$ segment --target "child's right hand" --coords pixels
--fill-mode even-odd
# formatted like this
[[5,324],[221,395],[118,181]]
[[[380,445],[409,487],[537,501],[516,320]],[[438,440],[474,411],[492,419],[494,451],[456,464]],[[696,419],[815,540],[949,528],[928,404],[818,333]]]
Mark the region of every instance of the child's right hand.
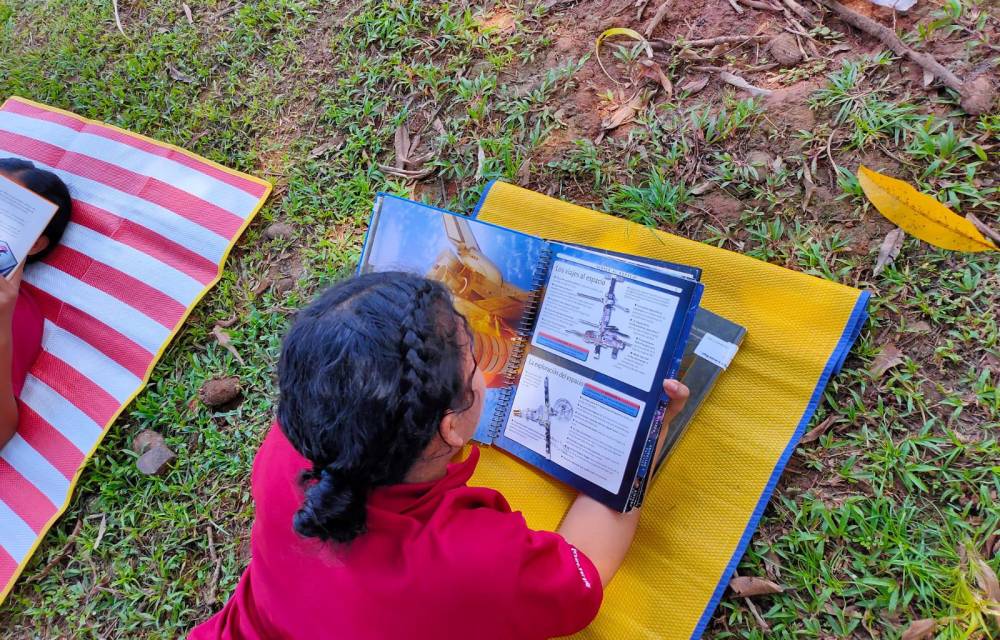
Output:
[[23,264],[20,265],[10,274],[9,279],[4,277],[0,277],[0,329],[8,334],[11,331],[13,315],[23,271]]

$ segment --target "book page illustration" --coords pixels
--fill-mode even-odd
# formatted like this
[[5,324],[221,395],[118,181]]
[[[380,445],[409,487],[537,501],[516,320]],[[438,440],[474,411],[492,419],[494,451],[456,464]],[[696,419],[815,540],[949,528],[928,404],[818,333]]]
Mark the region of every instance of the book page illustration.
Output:
[[635,277],[605,269],[598,264],[556,256],[532,341],[534,346],[615,378],[644,391],[650,390],[654,382],[653,378],[678,304],[678,297],[671,292]]
[[581,477],[613,493],[618,493],[645,404],[627,395],[594,382],[536,356],[529,354],[513,402],[513,406],[504,435]]

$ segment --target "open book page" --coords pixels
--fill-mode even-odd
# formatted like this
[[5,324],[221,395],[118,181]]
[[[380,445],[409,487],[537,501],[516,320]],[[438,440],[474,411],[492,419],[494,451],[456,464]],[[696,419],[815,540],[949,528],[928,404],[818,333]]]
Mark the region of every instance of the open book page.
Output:
[[55,204],[24,187],[0,175],[0,276],[7,277],[20,264],[24,261],[30,250],[52,218],[57,209]]
[[520,378],[505,432],[505,436],[611,493],[618,493],[645,407],[644,402],[533,355],[528,355]]
[[503,429],[495,444],[619,511],[625,510],[641,485],[640,469],[648,468],[651,427],[662,396],[661,381],[676,370],[702,286],[691,278],[665,273],[634,261],[551,242],[553,250],[546,284],[529,343],[529,349]]
[[524,317],[526,305],[536,284],[535,271],[547,244],[542,240],[425,205],[384,194],[376,202],[359,269],[361,273],[376,271],[403,271],[420,274],[443,282],[451,291],[456,308],[466,318],[473,333],[475,358],[486,379],[487,387],[483,417],[476,433],[476,440],[489,443],[488,431],[505,387],[505,372],[514,350],[514,342]]
[[653,386],[659,363],[679,302],[678,289],[637,275],[614,271],[570,254],[555,254],[550,277],[532,340],[532,346],[577,361],[587,368],[624,382],[643,391],[649,391]]

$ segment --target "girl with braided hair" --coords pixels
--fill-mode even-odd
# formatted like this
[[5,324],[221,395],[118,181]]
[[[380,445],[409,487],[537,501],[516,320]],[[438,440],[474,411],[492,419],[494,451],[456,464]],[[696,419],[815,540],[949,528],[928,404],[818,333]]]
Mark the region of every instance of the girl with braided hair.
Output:
[[[278,369],[280,394],[278,417],[257,454],[251,480],[256,512],[251,535],[251,561],[224,610],[191,632],[192,640],[212,638],[462,639],[539,639],[570,634],[585,627],[596,616],[605,586],[620,565],[635,533],[639,512],[618,513],[581,494],[556,532],[533,531],[496,490],[467,486],[480,454],[474,446],[465,461],[452,460],[472,438],[483,408],[484,383],[473,357],[471,332],[441,283],[410,274],[381,272],[344,280],[327,290],[299,314],[284,341]],[[688,390],[674,380],[663,383],[672,400],[667,420],[682,409]]]

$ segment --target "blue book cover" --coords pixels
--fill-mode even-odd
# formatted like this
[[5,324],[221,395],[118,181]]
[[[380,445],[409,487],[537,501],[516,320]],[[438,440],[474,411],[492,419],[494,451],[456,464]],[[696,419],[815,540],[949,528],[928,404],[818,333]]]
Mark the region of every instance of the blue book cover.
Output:
[[676,376],[702,291],[697,270],[679,265],[663,265],[621,255],[549,241],[394,196],[381,194],[376,201],[359,267],[360,272],[397,270],[417,273],[444,282],[452,292],[456,309],[465,316],[473,333],[475,358],[487,381],[487,397],[475,440],[496,446],[621,512],[640,503],[666,399],[660,386],[663,379]]

